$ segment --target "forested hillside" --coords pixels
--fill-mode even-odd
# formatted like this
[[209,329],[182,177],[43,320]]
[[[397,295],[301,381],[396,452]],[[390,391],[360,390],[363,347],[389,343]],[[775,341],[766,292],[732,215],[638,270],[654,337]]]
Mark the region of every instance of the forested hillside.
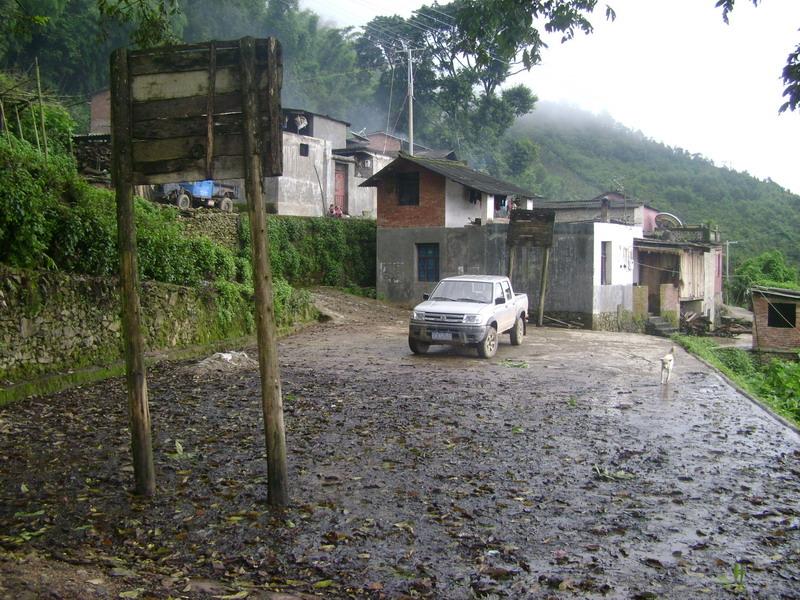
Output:
[[[731,252],[733,264],[767,250],[780,249],[794,266],[800,266],[800,198],[773,183],[713,165],[704,157],[656,143],[610,119],[536,101],[535,90],[506,84],[510,74],[536,62],[534,38],[521,39],[500,51],[493,43],[504,30],[504,20],[484,26],[483,37],[491,47],[464,47],[457,25],[460,12],[476,5],[464,0],[422,9],[409,18],[379,16],[359,30],[326,27],[312,11],[303,10],[297,0],[237,0],[228,4],[206,0],[177,0],[178,13],[170,15],[169,33],[143,29],[131,38],[131,24],[101,17],[101,9],[111,5],[97,0],[44,0],[32,4],[0,0],[0,12],[13,17],[0,22],[0,75],[0,95],[8,115],[21,115],[17,133],[31,141],[35,112],[33,65],[37,58],[45,88],[46,120],[63,122],[62,131],[83,132],[88,126],[87,95],[107,85],[109,51],[120,45],[235,38],[244,35],[276,35],[282,42],[284,62],[283,103],[351,121],[353,129],[385,129],[403,135],[407,130],[408,107],[405,92],[408,58],[398,39],[414,49],[415,95],[415,128],[417,143],[454,151],[471,166],[528,187],[556,200],[588,199],[606,190],[618,190],[692,223],[711,222],[719,226],[725,239],[740,242]],[[63,107],[68,107],[76,123],[70,123]]]
[[513,138],[534,140],[539,149],[535,165],[521,174],[524,182],[549,198],[565,200],[589,199],[607,190],[619,190],[660,210],[674,213],[688,223],[711,223],[719,226],[724,239],[740,242],[731,252],[732,266],[747,257],[774,249],[782,251],[796,267],[800,264],[800,196],[791,193],[774,182],[758,180],[748,174],[716,166],[708,159],[679,148],[672,148],[647,138],[644,134],[626,128],[607,116],[599,116],[560,104],[538,103],[535,111],[519,120],[510,133]]

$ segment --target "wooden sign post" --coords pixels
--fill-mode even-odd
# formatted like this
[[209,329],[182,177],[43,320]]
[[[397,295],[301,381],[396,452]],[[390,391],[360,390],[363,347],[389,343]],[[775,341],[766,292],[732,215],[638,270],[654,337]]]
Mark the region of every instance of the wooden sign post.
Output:
[[542,327],[545,301],[550,252],[553,242],[553,235],[555,216],[555,210],[542,208],[530,210],[514,210],[511,214],[507,241],[509,257],[508,266],[508,277],[512,279],[514,267],[515,249],[520,244],[536,247],[542,247],[544,251],[540,282],[540,290],[538,306],[537,325]]
[[132,185],[217,179],[245,178],[253,248],[257,332],[268,467],[268,503],[281,507],[288,502],[285,436],[278,361],[267,226],[261,180],[263,176],[279,176],[282,171],[282,145],[280,92],[282,80],[281,48],[276,39],[243,38],[237,42],[216,42],[128,52],[123,48],[114,52],[111,59],[113,175],[117,198],[124,339],[136,494],[153,495],[155,484],[141,322],[136,255],[136,238],[132,194]]

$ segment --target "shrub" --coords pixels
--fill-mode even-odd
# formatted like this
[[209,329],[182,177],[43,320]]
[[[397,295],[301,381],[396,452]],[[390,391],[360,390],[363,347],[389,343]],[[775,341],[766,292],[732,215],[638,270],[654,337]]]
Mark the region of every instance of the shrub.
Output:
[[64,195],[75,179],[73,164],[70,159],[60,156],[51,157],[46,163],[44,156],[28,143],[17,140],[10,136],[0,136],[0,188],[3,192],[0,196],[0,262],[24,268],[53,267],[53,262],[47,252],[51,244],[55,227],[60,215],[58,210],[60,198]]

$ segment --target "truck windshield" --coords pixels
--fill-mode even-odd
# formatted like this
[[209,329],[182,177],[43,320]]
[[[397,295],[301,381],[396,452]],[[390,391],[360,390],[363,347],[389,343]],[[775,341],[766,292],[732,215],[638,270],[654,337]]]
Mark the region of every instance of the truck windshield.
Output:
[[430,300],[473,302],[489,304],[492,303],[492,284],[488,282],[458,281],[452,281],[444,280],[435,288],[431,296]]

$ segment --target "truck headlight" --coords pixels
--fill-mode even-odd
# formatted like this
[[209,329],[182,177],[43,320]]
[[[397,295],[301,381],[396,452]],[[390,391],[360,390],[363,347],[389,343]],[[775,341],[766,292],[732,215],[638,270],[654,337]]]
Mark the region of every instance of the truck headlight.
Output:
[[477,324],[481,323],[481,319],[480,315],[465,315],[463,321],[464,323],[473,324]]
[[425,317],[425,313],[421,311],[412,311],[412,317],[411,315],[412,320],[415,320],[424,321]]

